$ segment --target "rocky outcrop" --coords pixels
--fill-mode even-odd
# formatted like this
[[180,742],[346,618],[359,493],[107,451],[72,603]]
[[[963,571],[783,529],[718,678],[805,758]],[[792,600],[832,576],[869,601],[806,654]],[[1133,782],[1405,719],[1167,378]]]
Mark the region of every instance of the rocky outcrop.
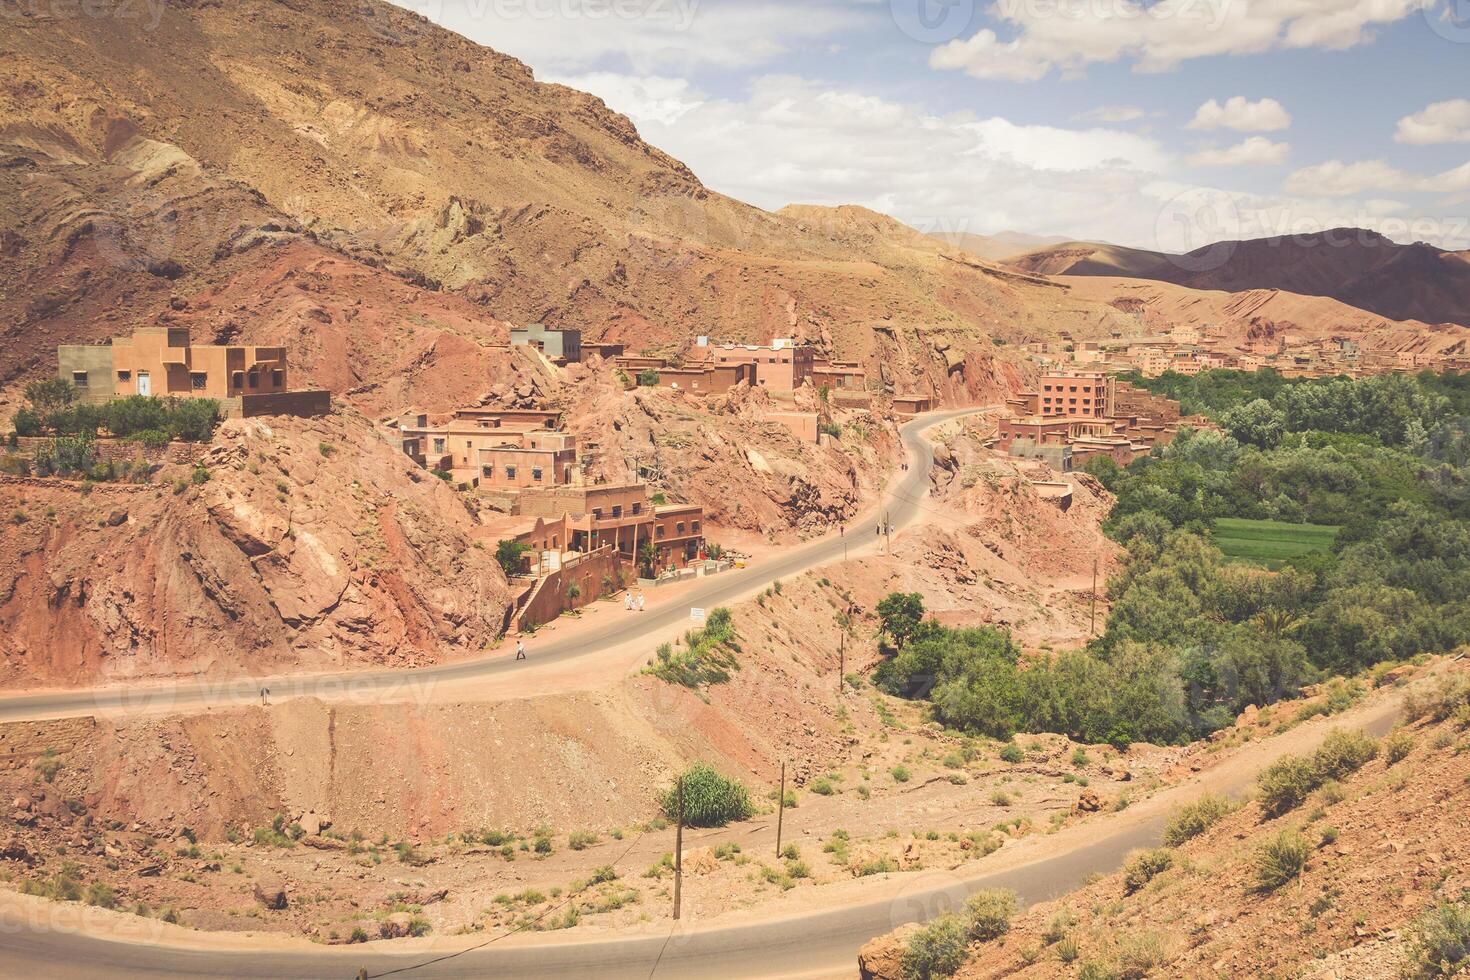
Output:
[[902,967],[902,957],[913,934],[921,928],[917,923],[909,923],[881,936],[874,938],[861,947],[858,956],[859,975],[864,980],[905,980],[906,975]]
[[13,685],[92,684],[189,673],[250,674],[282,666],[405,665],[428,663],[456,650],[478,650],[503,630],[509,597],[503,574],[491,555],[470,543],[475,520],[450,488],[430,478],[381,438],[369,421],[351,412],[319,419],[240,419],[223,424],[194,481],[191,468],[158,474],[159,485],[130,496],[123,522],[108,519],[119,510],[107,495],[64,486],[24,488],[25,500],[37,519],[0,525],[0,678]]

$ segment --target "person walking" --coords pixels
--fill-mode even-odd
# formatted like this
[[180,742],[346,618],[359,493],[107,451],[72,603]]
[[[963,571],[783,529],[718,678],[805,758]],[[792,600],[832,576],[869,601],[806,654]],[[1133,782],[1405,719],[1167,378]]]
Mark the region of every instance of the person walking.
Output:
[[516,648],[516,660],[518,661],[527,659],[525,645],[523,640],[518,640]]
[[644,593],[641,590],[638,595],[637,606],[639,612],[645,611],[646,598]]
[[625,611],[632,611],[633,609],[634,599],[632,591],[630,590],[625,591],[624,601]]

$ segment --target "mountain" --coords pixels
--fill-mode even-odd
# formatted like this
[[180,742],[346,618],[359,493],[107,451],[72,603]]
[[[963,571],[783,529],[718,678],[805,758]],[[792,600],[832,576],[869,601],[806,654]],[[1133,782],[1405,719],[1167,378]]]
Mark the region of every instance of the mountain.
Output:
[[[747,340],[793,335],[870,364],[889,384],[961,398],[979,361],[1008,353],[990,343],[1109,323],[1107,307],[1057,322],[1054,286],[971,261],[896,221],[856,209],[793,208],[775,215],[712,192],[683,164],[643,141],[630,121],[583,92],[536,81],[530,68],[381,0],[190,0],[161,7],[159,21],[18,15],[0,43],[10,76],[0,93],[0,332],[0,386],[45,370],[57,342],[100,340],[134,325],[185,315],[200,332],[332,351],[344,361],[304,378],[345,388],[398,389],[403,365],[393,358],[350,359],[347,352],[403,335],[402,350],[423,353],[441,341],[480,347],[489,372],[508,321],[579,327],[591,338],[668,352],[698,333]],[[349,312],[321,302],[280,304],[261,317],[253,287],[264,278],[321,298],[354,283],[363,302]],[[296,267],[316,270],[303,284]]]
[[1263,289],[1329,297],[1389,319],[1470,325],[1470,251],[1451,252],[1420,242],[1403,246],[1378,233],[1361,229],[1341,228],[1319,233],[1219,242],[1179,256],[1091,243],[1074,243],[1031,250],[1008,258],[1006,264],[1025,271],[1049,275],[1130,277],[1168,282],[1194,289],[1238,292]]
[[935,232],[931,237],[985,260],[998,261],[1023,252],[1064,244],[1071,240],[1063,236],[1039,236],[1013,231],[1003,231],[992,235],[982,235],[960,232]]

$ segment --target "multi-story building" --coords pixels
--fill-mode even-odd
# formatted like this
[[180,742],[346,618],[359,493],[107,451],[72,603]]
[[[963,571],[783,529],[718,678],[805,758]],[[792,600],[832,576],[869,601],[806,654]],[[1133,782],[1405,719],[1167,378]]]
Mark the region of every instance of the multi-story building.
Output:
[[1087,418],[1103,418],[1113,415],[1114,381],[1111,376],[1098,372],[1055,372],[1042,375],[1039,385],[1038,414],[1044,417]]
[[728,344],[706,348],[709,362],[717,365],[732,364],[753,364],[756,368],[755,385],[778,391],[795,391],[812,377],[816,351],[808,345],[799,345],[788,339],[776,339],[766,346]]
[[286,350],[278,346],[192,345],[187,328],[140,328],[130,337],[116,337],[108,345],[65,345],[58,347],[58,376],[73,383],[83,401],[98,403],[129,396],[208,398],[220,401],[226,415],[283,414],[321,414],[330,410],[330,394],[320,390],[290,391]]

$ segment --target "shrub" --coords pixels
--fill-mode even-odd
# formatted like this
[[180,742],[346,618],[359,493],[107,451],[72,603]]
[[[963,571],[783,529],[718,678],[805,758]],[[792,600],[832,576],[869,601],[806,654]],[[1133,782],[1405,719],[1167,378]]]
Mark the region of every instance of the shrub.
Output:
[[1409,963],[1407,974],[1413,980],[1422,980],[1459,975],[1470,963],[1470,903],[1440,905],[1417,918],[1409,929]]
[[[697,762],[683,774],[684,802],[684,823],[696,827],[721,827],[731,822],[746,819],[754,812],[746,788],[737,781],[726,778],[705,762]],[[678,789],[677,784],[661,796],[660,805],[665,815],[671,820],[678,819]]]
[[1088,766],[1091,761],[1085,749],[1079,746],[1073,752],[1071,758],[1071,763],[1074,767],[1081,768]]
[[1329,779],[1340,779],[1356,771],[1377,756],[1379,750],[1376,740],[1361,732],[1336,729],[1329,732],[1313,757],[1318,784]]
[[1408,756],[1412,751],[1416,743],[1415,738],[1408,732],[1401,730],[1392,733],[1383,741],[1383,749],[1387,766],[1393,766]]
[[900,764],[893,767],[891,771],[891,775],[894,781],[900,783],[905,783],[909,781],[911,777],[911,771],[905,766]]
[[964,913],[969,937],[975,941],[988,942],[999,938],[1009,931],[1011,919],[1017,908],[1017,895],[1008,889],[987,889],[975,893],[965,902]]
[[115,908],[117,904],[115,891],[110,885],[95,881],[88,886],[86,894],[86,902],[90,905],[110,909]]
[[1312,847],[1303,835],[1293,830],[1284,830],[1263,844],[1257,851],[1255,858],[1256,879],[1258,890],[1265,892],[1273,891],[1297,878],[1305,868]]
[[1124,876],[1125,894],[1132,894],[1145,886],[1158,875],[1172,867],[1173,863],[1173,854],[1166,848],[1157,848],[1139,852],[1127,863]]
[[1120,940],[1117,953],[1117,969],[1114,975],[1120,980],[1141,980],[1163,965],[1167,957],[1163,940],[1156,934],[1149,933],[1141,935],[1126,937]]
[[640,387],[653,387],[658,385],[660,381],[660,376],[657,370],[649,368],[639,372],[637,376],[637,382]]
[[809,787],[810,791],[818,795],[830,796],[835,792],[833,785],[828,779],[819,777],[812,782]]
[[930,980],[930,978],[952,976],[966,960],[968,939],[965,926],[957,915],[947,915],[937,918],[913,934],[900,960],[901,967],[905,980]]
[[1016,764],[1024,761],[1024,753],[1022,749],[1014,743],[1007,743],[1000,751],[999,756],[1002,761],[1012,764]]
[[995,791],[990,798],[992,804],[999,807],[1009,807],[1012,803],[1011,797],[1006,793],[1002,791]]
[[597,834],[589,831],[572,831],[568,837],[568,846],[574,851],[580,851],[592,845],[597,843],[599,839]]
[[1266,815],[1274,817],[1288,812],[1301,804],[1318,784],[1316,773],[1312,760],[1299,756],[1285,756],[1264,770],[1258,779],[1259,796],[1262,809]]
[[1231,812],[1235,805],[1225,797],[1212,794],[1207,794],[1176,809],[1166,824],[1163,835],[1163,842],[1166,846],[1175,847],[1201,834]]

